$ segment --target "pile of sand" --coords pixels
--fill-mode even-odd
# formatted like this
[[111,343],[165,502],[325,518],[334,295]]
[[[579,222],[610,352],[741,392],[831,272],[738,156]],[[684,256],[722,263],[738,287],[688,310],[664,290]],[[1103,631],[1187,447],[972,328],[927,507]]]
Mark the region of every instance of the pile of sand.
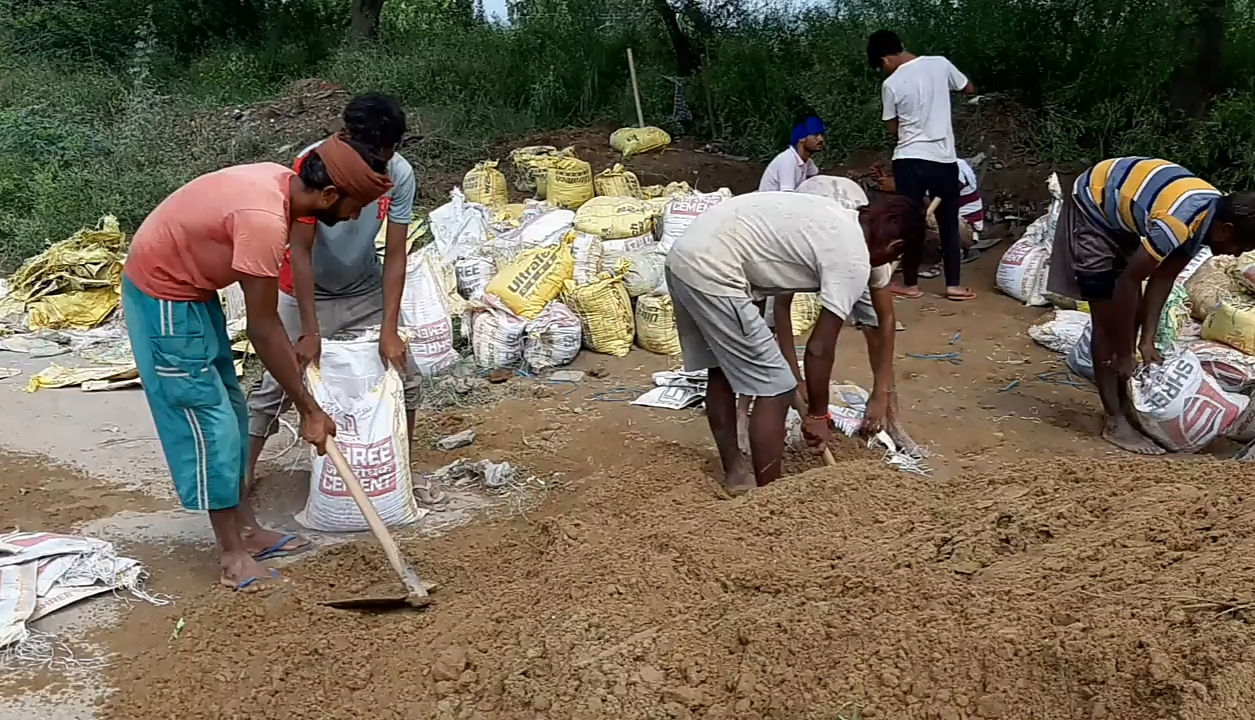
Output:
[[116,663],[103,717],[112,720],[481,718],[941,718],[1121,719],[1249,717],[1255,707],[1255,634],[1240,601],[1255,601],[1255,499],[1255,466],[1196,460],[1029,461],[945,485],[859,460],[793,477],[734,501],[715,500],[689,459],[662,455],[652,469],[628,480],[592,477],[526,520],[458,531],[445,538],[408,544],[410,557],[441,586],[431,610],[370,617],[319,607],[317,600],[355,594],[389,573],[373,545],[353,545],[330,551],[286,572],[291,583],[260,597],[218,593],[184,606],[185,628],[178,640]]

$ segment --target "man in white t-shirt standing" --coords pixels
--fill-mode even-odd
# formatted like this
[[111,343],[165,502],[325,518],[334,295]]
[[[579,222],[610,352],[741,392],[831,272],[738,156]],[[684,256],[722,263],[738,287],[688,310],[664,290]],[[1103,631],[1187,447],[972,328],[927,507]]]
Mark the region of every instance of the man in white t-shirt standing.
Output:
[[[926,194],[940,201],[936,214],[941,245],[946,285],[945,298],[958,301],[974,299],[976,294],[960,284],[962,255],[959,232],[960,182],[951,112],[951,92],[975,93],[973,85],[948,59],[940,56],[917,56],[905,50],[897,33],[881,29],[870,36],[867,49],[869,65],[888,74],[882,86],[882,119],[898,140],[893,156],[893,173],[897,191],[921,203]],[[922,236],[908,239],[902,262],[903,282],[892,291],[901,297],[916,298],[923,296],[918,283],[924,240]]]
[[[837,339],[843,324],[867,288],[871,267],[893,262],[902,253],[902,235],[922,231],[923,213],[905,198],[895,197],[879,205],[852,210],[825,196],[800,193],[760,192],[730,198],[697,217],[666,257],[666,282],[675,306],[676,323],[686,371],[708,370],[706,409],[729,491],[736,495],[779,478],[784,448],[786,416],[799,384],[757,305],[766,298],[800,292],[818,292],[822,309],[807,343],[804,360],[808,411],[801,421],[805,438],[819,452],[832,439],[828,414],[829,384]],[[752,464],[747,463],[737,443],[736,395],[754,398],[749,430]]]
[[793,191],[804,181],[820,173],[813,159],[814,155],[823,150],[825,139],[825,127],[823,121],[817,116],[807,115],[794,125],[790,138],[790,146],[776,156],[766,168],[760,182],[759,191]]

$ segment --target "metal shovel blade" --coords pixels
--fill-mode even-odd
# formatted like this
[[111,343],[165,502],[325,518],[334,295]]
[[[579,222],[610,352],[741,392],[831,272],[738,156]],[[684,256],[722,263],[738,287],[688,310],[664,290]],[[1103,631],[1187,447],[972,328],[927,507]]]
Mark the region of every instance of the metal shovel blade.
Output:
[[[319,603],[324,606],[333,608],[371,612],[382,612],[410,608],[422,608],[427,606],[432,602],[428,594],[436,589],[437,583],[420,581],[420,587],[424,590],[423,594],[406,592],[399,587],[397,592],[384,592],[374,595],[325,601]],[[385,587],[380,590],[389,589]]]
[[409,608],[421,608],[430,604],[430,597],[426,596],[395,595],[391,596],[367,597],[333,600],[321,603],[322,605],[338,609],[356,610],[371,612],[381,612]]

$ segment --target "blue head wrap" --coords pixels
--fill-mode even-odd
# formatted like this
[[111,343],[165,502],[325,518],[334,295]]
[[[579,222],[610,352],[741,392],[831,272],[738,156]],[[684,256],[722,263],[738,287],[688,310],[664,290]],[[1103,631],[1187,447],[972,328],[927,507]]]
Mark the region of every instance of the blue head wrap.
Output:
[[825,126],[822,120],[816,116],[808,116],[806,119],[796,125],[792,130],[790,140],[790,146],[794,147],[803,139],[810,136],[825,133]]

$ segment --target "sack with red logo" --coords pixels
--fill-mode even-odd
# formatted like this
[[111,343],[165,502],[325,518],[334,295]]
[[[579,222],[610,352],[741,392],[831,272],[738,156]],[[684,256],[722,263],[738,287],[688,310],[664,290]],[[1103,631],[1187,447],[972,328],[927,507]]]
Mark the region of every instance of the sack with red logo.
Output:
[[715,205],[730,197],[731,193],[725,188],[711,193],[694,193],[675,197],[668,203],[658,226],[658,251],[666,254],[697,217]]
[[441,287],[426,255],[415,252],[407,258],[406,277],[400,309],[402,326],[406,331],[408,352],[422,375],[431,376],[450,368],[460,358],[453,347],[452,322]]
[[[324,340],[320,366],[307,368],[306,377],[312,396],[337,425],[336,442],[384,523],[389,526],[410,524],[420,517],[412,488],[403,382],[395,368],[386,367],[379,354],[377,338],[346,341]],[[367,531],[368,526],[333,463],[327,456],[321,456],[311,447],[312,470],[307,505],[295,518],[301,525],[311,530],[331,532]]]
[[1142,367],[1130,384],[1132,404],[1143,430],[1168,451],[1192,453],[1201,450],[1218,437],[1227,434],[1248,408],[1251,398],[1225,391],[1218,381],[1205,372],[1199,358],[1189,350],[1166,358],[1161,365]]

